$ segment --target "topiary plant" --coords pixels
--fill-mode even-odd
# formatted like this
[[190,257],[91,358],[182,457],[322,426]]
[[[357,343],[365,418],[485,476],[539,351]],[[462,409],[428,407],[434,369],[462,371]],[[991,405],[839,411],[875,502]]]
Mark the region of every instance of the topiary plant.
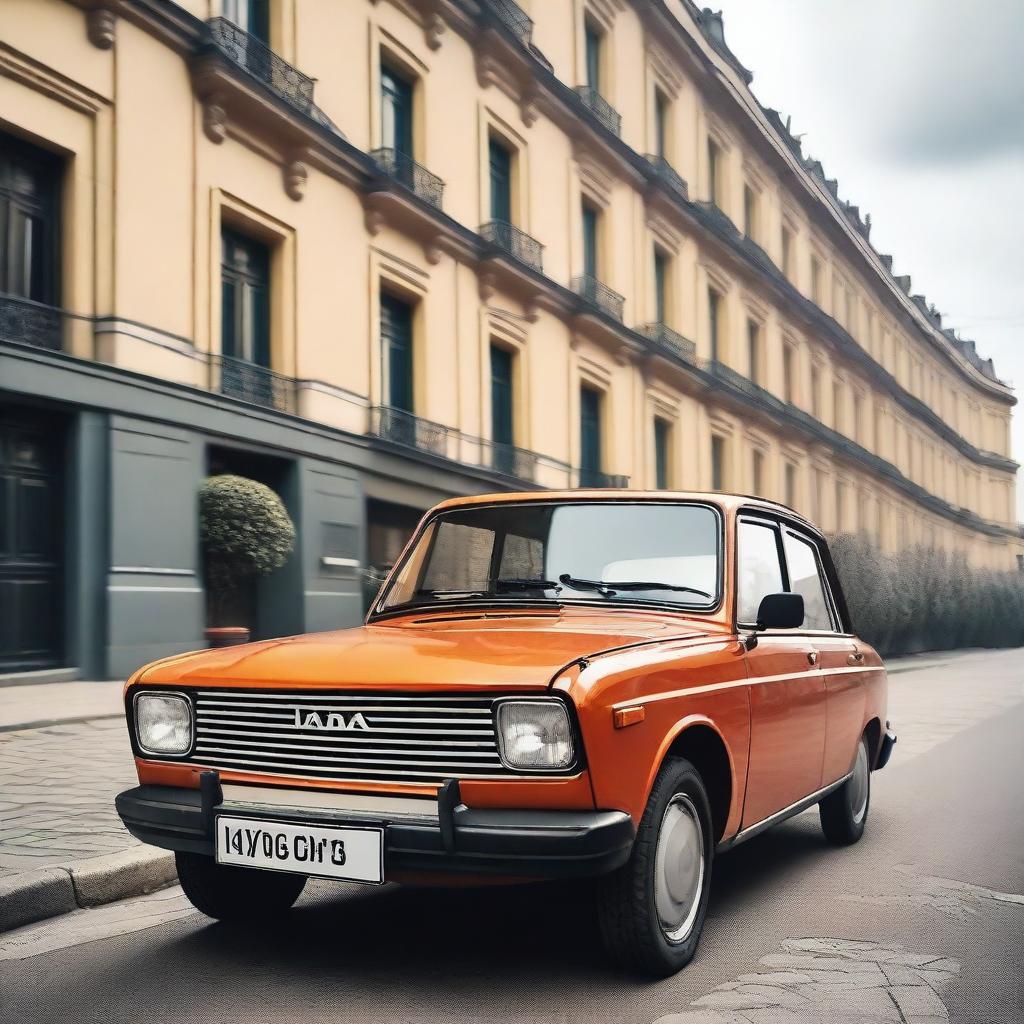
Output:
[[199,492],[200,533],[208,585],[217,600],[226,593],[238,589],[257,576],[266,575],[281,567],[295,548],[295,527],[281,499],[271,488],[255,480],[231,474],[210,476],[202,484]]

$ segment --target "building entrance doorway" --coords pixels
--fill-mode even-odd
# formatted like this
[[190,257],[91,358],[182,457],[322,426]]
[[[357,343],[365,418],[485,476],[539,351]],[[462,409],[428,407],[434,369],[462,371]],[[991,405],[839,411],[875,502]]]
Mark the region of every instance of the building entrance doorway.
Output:
[[63,588],[63,422],[52,415],[0,404],[0,673],[51,668],[63,663],[64,605]]

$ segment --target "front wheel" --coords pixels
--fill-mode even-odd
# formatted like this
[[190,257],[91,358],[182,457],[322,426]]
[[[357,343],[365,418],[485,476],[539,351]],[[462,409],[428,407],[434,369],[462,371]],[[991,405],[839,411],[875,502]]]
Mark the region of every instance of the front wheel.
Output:
[[713,853],[713,836],[710,807],[702,779],[690,762],[670,757],[661,768],[642,816],[629,862],[599,882],[598,897],[599,924],[605,946],[612,958],[625,968],[660,977],[671,975],[690,962],[696,950],[707,910]]
[[866,735],[860,741],[855,758],[853,772],[845,782],[820,802],[819,811],[822,828],[829,842],[836,845],[850,845],[857,842],[863,834],[867,819],[870,801],[870,776],[868,743]]
[[307,876],[217,864],[212,856],[179,851],[175,854],[178,877],[184,893],[195,908],[210,917],[227,922],[258,923],[282,914],[292,907],[304,888]]

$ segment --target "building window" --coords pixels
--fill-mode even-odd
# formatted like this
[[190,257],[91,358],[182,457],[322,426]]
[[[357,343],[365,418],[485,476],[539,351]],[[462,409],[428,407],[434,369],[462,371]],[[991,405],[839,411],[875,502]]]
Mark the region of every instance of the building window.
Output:
[[841,481],[837,479],[835,482],[835,528],[837,533],[843,533],[845,520],[844,509],[845,488]]
[[822,419],[821,408],[821,374],[818,365],[814,364],[811,368],[811,395],[812,413],[819,421]]
[[853,395],[852,406],[852,438],[859,443],[863,443],[864,426],[862,418],[863,416],[863,398],[859,391],[855,391]]
[[659,323],[668,323],[667,311],[668,301],[668,270],[671,258],[655,247],[653,255],[654,286],[655,298],[655,320]]
[[745,184],[743,195],[743,229],[746,236],[752,239],[757,239],[757,194],[751,186]]
[[508,349],[492,344],[490,348],[491,382],[491,438],[494,443],[511,446],[514,442],[513,367],[514,355]]
[[594,388],[583,386],[580,393],[580,482],[582,486],[592,486],[600,484],[602,477],[602,414],[603,394]]
[[765,460],[765,456],[762,451],[755,449],[752,454],[752,485],[754,494],[760,496],[764,496]]
[[222,318],[221,352],[223,356],[270,368],[270,254],[267,246],[227,228],[222,228],[222,262],[221,266]]
[[791,463],[786,463],[784,473],[784,480],[785,504],[791,508],[795,508],[796,502],[797,481],[796,476],[797,471],[795,465]]
[[712,361],[718,361],[720,356],[720,308],[721,296],[713,288],[709,288],[708,293],[709,326],[710,354]]
[[582,208],[583,258],[583,273],[593,278],[599,278],[599,220],[600,214],[596,207],[584,201]]
[[838,381],[834,381],[832,390],[833,404],[833,427],[838,431],[842,431],[844,426],[843,392],[841,383]]
[[721,491],[725,488],[726,460],[726,439],[719,435],[712,435],[711,442],[711,490]]
[[603,46],[604,42],[603,33],[588,17],[585,21],[585,39],[586,85],[597,92],[602,93],[603,78],[602,73]]
[[387,64],[381,64],[381,144],[384,149],[391,149],[409,158],[414,157],[413,120],[413,83]]
[[822,267],[821,260],[816,256],[812,255],[810,264],[811,274],[811,298],[820,308],[823,304],[822,285]]
[[50,305],[58,304],[60,162],[57,157],[0,133],[0,292]]
[[409,412],[414,411],[414,377],[413,322],[414,309],[412,305],[388,293],[382,293],[380,297],[380,325],[382,360],[383,404],[391,408]]
[[512,223],[512,153],[509,148],[496,138],[492,136],[489,141],[490,210],[490,220]]
[[795,404],[795,371],[794,364],[795,360],[794,351],[791,345],[783,344],[783,397],[786,402],[790,404]]
[[242,29],[263,42],[269,44],[269,8],[270,0],[223,0],[223,16]]
[[761,379],[761,342],[759,325],[753,321],[748,321],[748,376],[753,383],[759,384]]
[[671,424],[666,420],[656,416],[654,420],[654,439],[655,483],[656,489],[667,489],[670,484],[669,461],[671,430]]
[[654,132],[655,154],[659,157],[665,159],[668,154],[668,138],[669,126],[668,122],[669,100],[661,90],[656,88],[654,92]]
[[787,226],[783,225],[781,231],[781,268],[784,274],[788,279],[791,275],[792,265],[792,233]]
[[711,203],[720,206],[721,183],[720,179],[721,171],[721,150],[717,143],[709,137],[707,149],[708,167],[708,196]]

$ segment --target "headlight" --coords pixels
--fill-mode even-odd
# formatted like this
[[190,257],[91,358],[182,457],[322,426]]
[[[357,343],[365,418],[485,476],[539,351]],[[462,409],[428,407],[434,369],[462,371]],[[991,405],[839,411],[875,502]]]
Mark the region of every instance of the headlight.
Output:
[[190,702],[184,695],[140,692],[135,698],[135,723],[139,748],[145,753],[179,755],[187,753],[192,746],[192,715]]
[[567,708],[558,700],[505,701],[498,706],[497,720],[501,755],[507,766],[517,769],[565,769],[573,762],[572,733]]

